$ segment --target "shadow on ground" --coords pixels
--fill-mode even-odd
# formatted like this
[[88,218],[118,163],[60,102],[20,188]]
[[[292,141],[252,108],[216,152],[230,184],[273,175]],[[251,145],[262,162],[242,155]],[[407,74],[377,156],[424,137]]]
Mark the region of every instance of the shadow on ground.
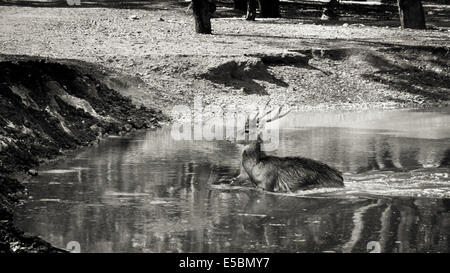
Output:
[[[398,10],[394,0],[385,4],[379,5],[364,5],[357,3],[342,3],[338,9],[339,19],[337,20],[324,21],[320,19],[322,14],[324,3],[319,1],[309,1],[295,0],[292,2],[281,2],[280,10],[282,18],[299,20],[303,23],[327,25],[358,24],[362,24],[370,26],[380,26],[399,27]],[[187,11],[188,2],[176,0],[150,0],[152,1],[138,0],[127,1],[119,0],[80,0],[80,5],[73,5],[78,0],[45,0],[41,1],[15,0],[0,0],[0,6],[48,7],[86,8],[104,8],[127,9],[154,10],[182,10]],[[432,28],[450,27],[450,9],[447,3],[436,1],[428,1],[427,4],[433,4],[425,7],[427,25]],[[212,17],[223,18],[244,17],[245,13],[241,11],[233,9],[233,2],[230,0],[217,1],[217,10]],[[258,14],[257,19],[257,23],[286,23],[282,20],[261,20]]]
[[265,87],[256,81],[262,81],[282,87],[286,87],[289,85],[282,80],[275,77],[268,69],[268,65],[298,65],[298,62],[294,62],[295,58],[287,58],[272,56],[252,56],[248,58],[231,60],[229,60],[216,66],[210,67],[206,73],[199,76],[215,83],[243,90],[243,94],[249,94],[268,95]]
[[[365,47],[335,48],[292,49],[287,53],[275,55],[255,54],[223,61],[208,68],[207,72],[198,76],[212,82],[243,91],[243,94],[269,95],[268,89],[272,88],[263,83],[273,84],[277,87],[286,88],[290,86],[294,88],[303,87],[307,88],[309,80],[315,77],[317,71],[321,72],[323,84],[320,88],[326,90],[328,84],[337,88],[342,82],[347,82],[346,86],[352,86],[356,82],[364,80],[370,85],[374,84],[383,89],[395,91],[389,95],[384,94],[382,90],[372,90],[386,99],[394,102],[405,103],[411,102],[420,103],[428,102],[433,103],[447,102],[450,98],[450,48],[444,47],[422,46],[405,46],[378,44],[369,50]],[[289,74],[277,73],[270,69],[278,66]],[[288,80],[284,79],[285,75]]]
[[391,60],[381,55],[369,55],[365,58],[367,62],[379,70],[372,74],[364,74],[363,76],[372,81],[380,82],[398,90],[399,91],[422,96],[426,98],[430,101],[448,101],[450,97],[450,48],[418,47],[405,46],[380,50],[388,54],[395,54],[396,58]]

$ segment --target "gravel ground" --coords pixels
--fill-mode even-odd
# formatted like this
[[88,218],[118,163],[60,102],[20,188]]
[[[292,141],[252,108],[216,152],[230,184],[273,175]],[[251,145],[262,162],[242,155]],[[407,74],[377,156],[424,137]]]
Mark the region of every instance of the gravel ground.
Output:
[[[409,107],[434,104],[447,104],[449,99],[449,53],[450,31],[444,27],[423,31],[401,30],[397,27],[385,27],[337,22],[333,24],[311,24],[310,20],[294,19],[260,19],[255,22],[248,22],[239,17],[229,17],[232,12],[229,8],[219,7],[218,15],[227,14],[227,18],[214,18],[212,22],[214,35],[198,35],[193,32],[193,19],[183,6],[173,0],[171,5],[159,2],[136,9],[102,8],[94,7],[62,8],[0,6],[0,51],[4,54],[16,54],[80,60],[101,65],[140,79],[136,88],[123,88],[121,92],[131,97],[136,102],[168,111],[176,104],[190,104],[195,95],[202,95],[205,104],[246,106],[251,103],[263,103],[270,97],[275,104],[286,104],[298,109],[325,108],[350,108]],[[442,6],[432,14],[443,12]],[[245,72],[236,74],[235,69]]]
[[[214,35],[198,35],[193,32],[193,18],[186,10],[186,2],[172,0],[146,2],[128,9],[111,5],[107,8],[94,5],[70,8],[63,5],[48,7],[35,1],[31,6],[9,5],[7,1],[0,1],[0,65],[2,72],[0,152],[0,252],[60,252],[39,238],[25,235],[13,226],[11,210],[25,188],[9,174],[37,166],[43,159],[50,159],[66,150],[93,143],[104,133],[115,133],[150,127],[165,119],[155,108],[167,113],[177,104],[191,104],[196,96],[202,96],[203,103],[225,107],[232,105],[245,110],[251,104],[261,104],[268,101],[300,110],[339,108],[351,109],[374,108],[412,107],[448,104],[450,83],[449,29],[447,25],[435,25],[436,18],[444,18],[450,11],[446,6],[434,6],[432,12],[434,19],[432,29],[424,31],[401,31],[392,19],[385,25],[368,17],[362,24],[347,20],[326,23],[301,17],[304,10],[286,19],[259,19],[255,22],[248,22],[229,8],[219,7],[213,22]],[[113,91],[118,91],[132,100],[126,99]],[[88,115],[85,109],[98,114]]]

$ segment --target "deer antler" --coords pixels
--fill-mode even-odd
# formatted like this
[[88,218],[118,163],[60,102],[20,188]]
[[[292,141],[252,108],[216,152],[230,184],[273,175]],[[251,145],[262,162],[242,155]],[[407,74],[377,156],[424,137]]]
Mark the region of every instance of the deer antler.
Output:
[[277,114],[273,117],[266,120],[265,123],[268,123],[273,121],[276,120],[283,118],[285,116],[290,113],[291,109],[288,109],[285,113],[281,114],[283,107],[279,107],[278,110]]
[[[261,120],[266,116],[272,112],[272,109],[270,109],[263,114],[263,115],[258,117],[259,121]],[[269,99],[266,103],[264,107],[265,110],[269,104],[271,100],[271,98],[269,98]]]
[[[245,127],[244,128],[244,132],[248,133],[250,130],[251,126],[256,126],[259,131],[263,129],[267,123],[283,118],[285,116],[290,113],[291,109],[289,109],[283,113],[282,114],[283,107],[278,107],[278,109],[274,110],[275,109],[270,109],[268,106],[271,100],[270,98],[265,104],[263,108],[263,112],[265,113],[261,114],[260,113],[259,109],[252,118],[252,114],[249,114],[247,118],[246,119]],[[275,112],[277,113],[271,117],[264,120],[266,117]],[[268,109],[269,108],[269,110],[265,110]]]

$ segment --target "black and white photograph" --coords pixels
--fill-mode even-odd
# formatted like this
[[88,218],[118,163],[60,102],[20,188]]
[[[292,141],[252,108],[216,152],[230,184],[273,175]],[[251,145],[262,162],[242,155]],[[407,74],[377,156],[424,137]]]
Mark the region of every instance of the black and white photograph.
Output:
[[[176,253],[171,269],[208,271],[226,268],[266,269],[276,263],[278,253],[289,255],[292,262],[306,254],[339,255],[378,253],[450,253],[450,0],[0,0],[0,252],[9,255],[36,253],[74,256],[78,253]],[[222,255],[219,259],[196,259],[202,255]]]

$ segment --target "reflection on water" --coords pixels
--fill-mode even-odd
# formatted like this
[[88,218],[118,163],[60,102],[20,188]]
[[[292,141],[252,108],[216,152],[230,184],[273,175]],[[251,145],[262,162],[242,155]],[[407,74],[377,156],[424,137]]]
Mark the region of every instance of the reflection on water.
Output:
[[448,108],[437,111],[404,111],[329,113],[296,113],[282,120],[280,147],[275,153],[280,156],[299,155],[317,159],[336,167],[345,173],[346,188],[328,191],[313,190],[292,195],[266,193],[247,188],[239,188],[217,185],[218,181],[228,179],[238,173],[240,152],[233,143],[222,141],[173,141],[167,129],[127,138],[112,138],[96,147],[86,149],[72,158],[41,169],[40,174],[27,185],[33,198],[16,212],[17,225],[28,232],[39,235],[57,246],[64,248],[69,241],[79,241],[83,252],[319,252],[327,251],[344,252],[368,252],[367,243],[377,241],[382,252],[450,252],[450,180],[449,176],[450,138],[450,116]]

